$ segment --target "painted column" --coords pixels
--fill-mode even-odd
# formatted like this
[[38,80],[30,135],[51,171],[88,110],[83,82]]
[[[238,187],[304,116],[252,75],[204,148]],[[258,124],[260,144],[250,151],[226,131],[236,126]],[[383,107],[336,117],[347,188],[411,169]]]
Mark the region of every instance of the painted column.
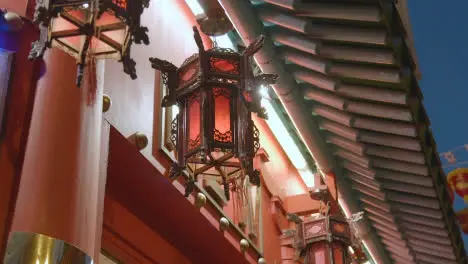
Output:
[[[88,84],[86,74],[81,88],[75,87],[76,63],[74,59],[60,50],[55,48],[47,51],[45,57],[47,72],[38,84],[31,124],[11,231],[4,263],[50,264],[61,263],[91,263],[99,253],[102,222],[105,176],[106,178],[108,124],[102,121],[102,83],[98,80],[97,88]],[[97,70],[103,72],[103,65],[98,63]]]
[[[37,82],[40,77],[42,60],[30,61],[27,58],[33,40],[38,39],[39,31],[30,21],[9,9],[1,9],[0,14],[0,254],[1,258],[4,254],[12,219],[17,187],[19,183],[32,111]],[[10,1],[8,6],[14,7],[13,10],[25,12],[26,0]],[[3,0],[0,0],[0,7],[4,8]]]

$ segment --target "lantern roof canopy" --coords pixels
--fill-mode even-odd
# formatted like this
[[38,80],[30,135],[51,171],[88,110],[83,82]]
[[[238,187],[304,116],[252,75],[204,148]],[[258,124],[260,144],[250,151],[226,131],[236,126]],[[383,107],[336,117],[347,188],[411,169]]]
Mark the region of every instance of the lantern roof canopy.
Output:
[[[228,0],[220,0],[233,24],[243,39],[254,39],[254,31],[267,36],[266,42],[274,44],[271,49],[261,57],[278,70],[279,80],[291,77],[295,81],[293,87],[274,87],[283,91],[301,91],[295,100],[306,106],[313,130],[318,131],[324,147],[320,150],[333,167],[334,172],[352,187],[352,196],[343,198],[344,205],[355,199],[360,209],[365,212],[365,219],[377,235],[377,243],[384,248],[383,253],[391,263],[420,263],[445,264],[466,263],[466,255],[461,235],[448,193],[445,176],[430,127],[430,122],[423,105],[423,96],[417,80],[418,74],[408,24],[403,23],[408,14],[400,13],[402,3],[388,0],[292,0],[288,1],[272,0],[252,0],[247,3]],[[313,132],[303,129],[300,133],[305,134]],[[290,116],[294,123],[298,116]]]

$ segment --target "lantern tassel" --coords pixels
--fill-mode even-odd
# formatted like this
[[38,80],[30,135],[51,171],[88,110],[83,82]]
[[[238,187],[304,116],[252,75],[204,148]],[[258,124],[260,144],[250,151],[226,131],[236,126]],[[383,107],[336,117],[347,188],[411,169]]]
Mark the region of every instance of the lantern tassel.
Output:
[[81,85],[84,73],[84,69],[85,65],[83,63],[79,63],[81,64],[78,64],[77,73],[76,85],[77,87],[81,87]]
[[223,184],[225,195],[225,196],[228,202],[230,200],[230,196],[229,183],[226,178],[227,177],[222,177]]
[[[97,90],[97,77],[96,66],[97,62],[96,58],[93,54],[94,54],[94,48],[91,41],[90,41],[89,48],[91,51],[88,55],[86,60],[84,62],[88,64],[87,67],[83,63],[82,66],[80,65],[79,69],[86,67],[86,68],[87,82],[88,87],[87,88],[87,101],[88,105],[92,105],[96,102]],[[80,70],[83,71],[83,69]]]
[[90,105],[94,104],[96,99],[97,85],[96,61],[96,60],[93,56],[89,60],[87,69],[88,85],[88,96],[87,101],[88,99],[88,104]]

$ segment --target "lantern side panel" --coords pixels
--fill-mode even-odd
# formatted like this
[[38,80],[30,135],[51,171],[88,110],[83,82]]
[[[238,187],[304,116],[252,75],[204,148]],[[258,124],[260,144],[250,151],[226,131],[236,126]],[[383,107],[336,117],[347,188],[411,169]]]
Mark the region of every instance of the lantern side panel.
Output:
[[334,264],[342,264],[346,263],[344,261],[345,256],[343,248],[343,245],[339,242],[333,242],[332,247],[333,252]]
[[[80,31],[79,27],[73,24],[60,16],[52,20],[50,26],[51,33],[50,34],[51,42],[53,46],[58,47],[62,49],[73,57],[77,57],[78,53],[82,48],[84,40]],[[58,37],[62,35],[64,37]],[[68,34],[63,34],[66,32]]]
[[239,73],[239,61],[237,60],[224,58],[210,57],[210,70],[214,72],[229,74],[233,74],[238,75]]
[[247,107],[247,106],[243,100],[238,100],[238,132],[237,130],[238,136],[238,151],[237,155],[241,157],[246,156],[249,151],[248,148],[249,144],[248,140],[249,132],[250,124],[249,126],[250,118],[250,113]]
[[187,148],[189,152],[195,149],[200,146],[201,142],[201,96],[200,92],[196,92],[192,94],[187,98],[187,125],[188,131],[187,135],[188,137],[187,144]]
[[329,260],[327,252],[327,244],[324,242],[319,242],[310,245],[307,250],[306,258],[306,262],[304,263],[329,263],[328,260]]
[[198,54],[194,54],[185,61],[179,69],[178,74],[179,80],[179,84],[177,88],[178,91],[184,90],[184,89],[188,88],[196,82],[199,74],[200,72],[200,63]]
[[232,145],[233,140],[231,118],[232,112],[232,108],[231,104],[232,100],[232,91],[227,88],[218,88],[213,88],[214,106],[214,116],[215,120],[214,133],[214,139],[216,143],[227,144]]

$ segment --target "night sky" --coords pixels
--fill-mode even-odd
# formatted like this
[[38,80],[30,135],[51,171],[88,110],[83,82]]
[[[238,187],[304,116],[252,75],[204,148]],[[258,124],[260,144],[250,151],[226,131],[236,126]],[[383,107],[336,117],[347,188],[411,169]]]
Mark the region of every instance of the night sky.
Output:
[[[424,97],[424,104],[431,121],[431,127],[436,140],[439,152],[449,151],[458,146],[468,143],[468,120],[467,116],[468,88],[466,82],[468,75],[468,22],[465,15],[468,10],[468,0],[452,0],[443,5],[443,1],[429,0],[408,0],[409,9],[419,64],[422,74],[420,84]],[[468,151],[462,148],[454,152],[459,162],[468,161]],[[455,195],[454,210],[459,211],[467,206],[459,196]],[[465,247],[468,248],[468,235],[464,235]],[[444,168],[447,173],[456,167]],[[468,163],[459,167],[468,167]]]

